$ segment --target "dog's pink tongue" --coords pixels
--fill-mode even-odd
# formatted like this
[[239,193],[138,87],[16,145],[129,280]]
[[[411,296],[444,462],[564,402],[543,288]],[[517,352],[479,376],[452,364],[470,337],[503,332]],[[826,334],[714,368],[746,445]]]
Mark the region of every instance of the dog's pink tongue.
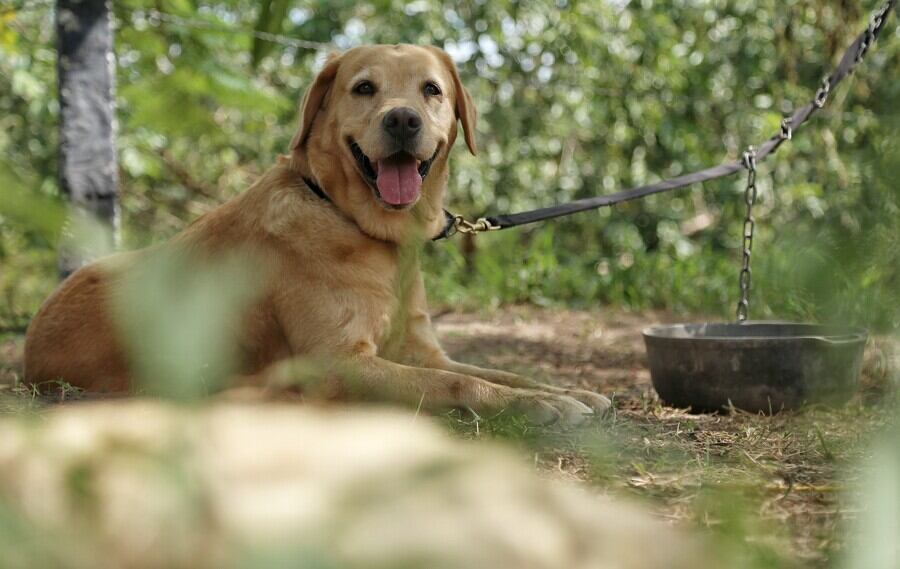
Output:
[[378,169],[376,182],[380,195],[385,202],[392,205],[404,205],[414,202],[418,197],[421,189],[422,179],[418,172],[416,160],[411,156],[405,156],[401,158],[393,157],[378,161],[377,165]]

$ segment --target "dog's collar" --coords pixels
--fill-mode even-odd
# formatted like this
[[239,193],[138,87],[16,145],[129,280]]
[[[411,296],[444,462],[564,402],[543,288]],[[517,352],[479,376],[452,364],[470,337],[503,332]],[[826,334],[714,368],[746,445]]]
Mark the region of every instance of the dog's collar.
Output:
[[333,204],[333,202],[329,196],[324,192],[322,188],[311,179],[307,177],[303,177],[302,179],[309,189],[318,197],[323,200]]
[[456,216],[445,209],[443,211],[445,215],[445,224],[442,229],[443,230],[430,240],[436,241],[450,237],[456,232]]
[[[435,241],[446,238],[453,234],[455,226],[455,216],[446,210],[443,210],[446,218],[445,224],[440,233],[430,240]],[[309,190],[319,198],[333,205],[333,201],[316,182],[309,178],[304,176],[302,178]]]

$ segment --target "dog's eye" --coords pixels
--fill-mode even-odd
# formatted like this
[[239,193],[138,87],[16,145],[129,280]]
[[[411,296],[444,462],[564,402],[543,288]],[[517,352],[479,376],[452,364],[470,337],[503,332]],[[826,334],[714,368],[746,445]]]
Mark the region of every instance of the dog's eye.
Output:
[[437,84],[433,82],[427,82],[424,86],[423,91],[425,96],[437,96],[441,95],[441,91]]
[[354,93],[362,95],[373,95],[375,92],[375,86],[372,82],[367,80],[363,80],[356,84],[353,90]]

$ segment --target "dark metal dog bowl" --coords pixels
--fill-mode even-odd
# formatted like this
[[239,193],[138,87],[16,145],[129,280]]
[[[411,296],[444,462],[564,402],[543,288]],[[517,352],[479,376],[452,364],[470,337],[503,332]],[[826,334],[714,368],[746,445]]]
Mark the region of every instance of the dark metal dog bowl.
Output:
[[853,394],[857,387],[867,335],[863,329],[792,323],[751,322],[740,324],[680,324],[651,327],[643,331],[653,385],[661,398],[669,404],[698,412],[718,410],[731,405],[748,411],[776,412],[810,403],[840,403]]

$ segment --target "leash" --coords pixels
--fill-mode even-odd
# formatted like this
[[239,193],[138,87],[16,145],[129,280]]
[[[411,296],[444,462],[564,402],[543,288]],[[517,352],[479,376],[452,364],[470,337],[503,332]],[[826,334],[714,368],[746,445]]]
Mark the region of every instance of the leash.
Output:
[[[448,220],[444,230],[432,240],[444,239],[457,233],[472,234],[511,228],[608,206],[682,188],[691,185],[729,176],[749,167],[745,158],[680,176],[610,194],[578,200],[568,203],[516,213],[481,217],[473,222],[445,210]],[[776,151],[786,141],[791,139],[794,132],[816,112],[824,107],[830,93],[842,80],[853,72],[876,40],[897,0],[887,0],[872,16],[868,26],[845,51],[836,69],[828,76],[824,78],[812,101],[781,121],[781,130],[757,148],[750,147],[757,163]]]

